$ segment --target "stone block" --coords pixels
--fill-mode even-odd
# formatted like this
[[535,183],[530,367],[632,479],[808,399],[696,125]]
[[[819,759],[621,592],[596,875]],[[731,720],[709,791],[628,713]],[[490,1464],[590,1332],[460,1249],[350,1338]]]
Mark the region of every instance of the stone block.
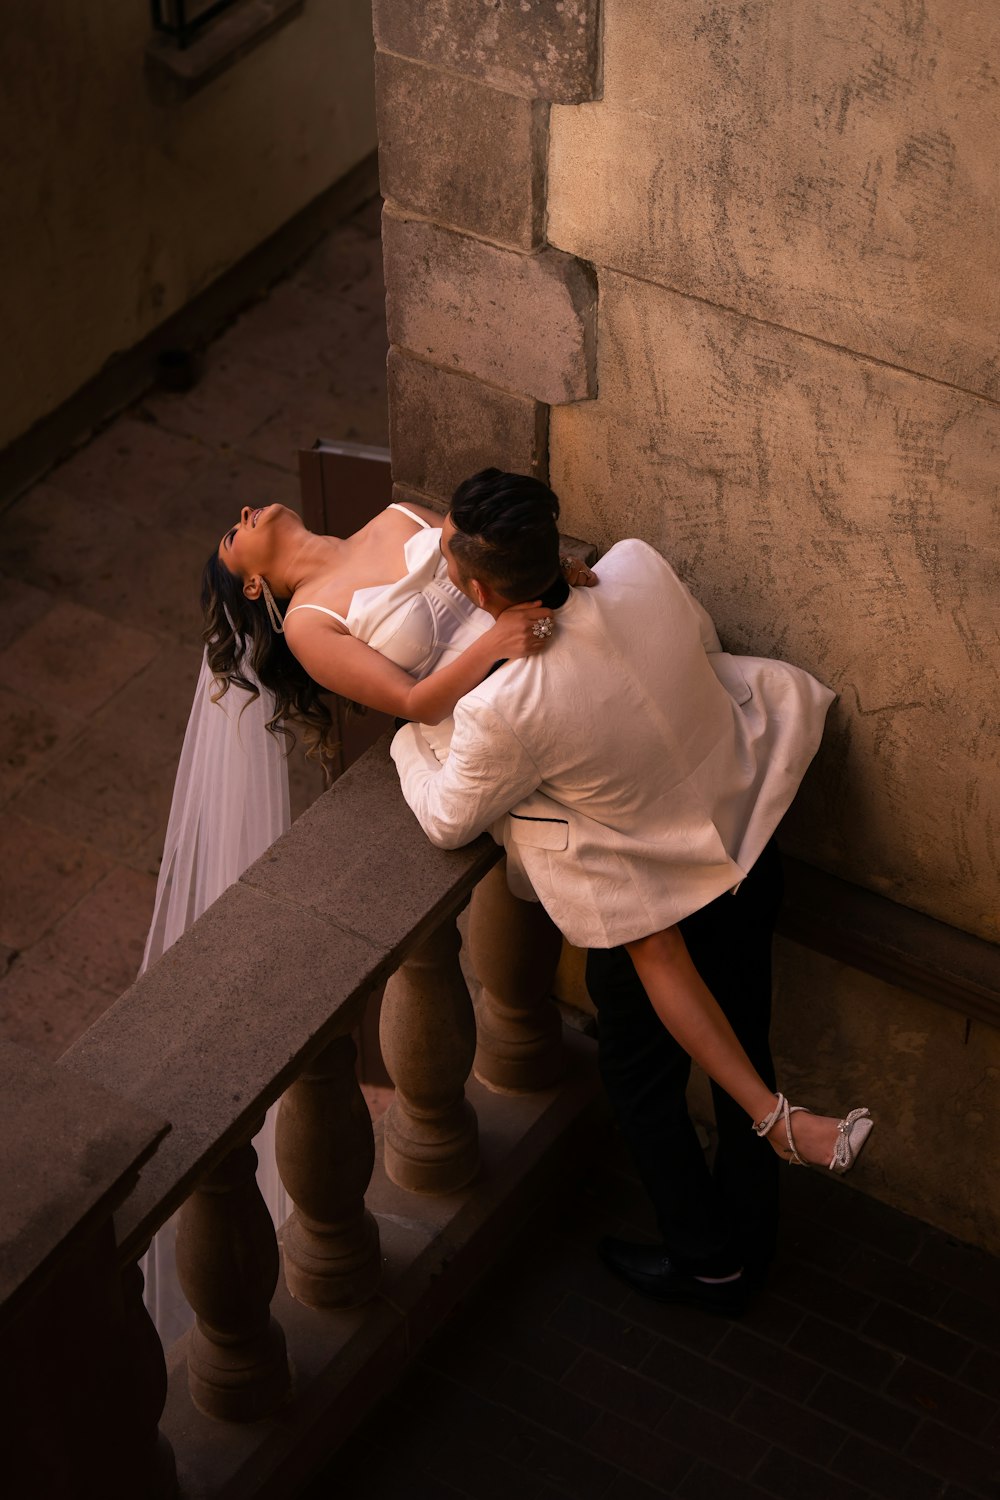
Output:
[[995,683],[1000,650],[996,604],[1000,564],[994,506],[1000,415],[992,403],[632,279],[602,274],[599,401],[550,413],[550,471],[570,529],[605,545],[623,534],[640,534],[670,557],[710,610],[731,650],[786,658],[813,671],[838,692],[823,747],[783,828],[790,852],[891,898],[996,942],[1000,892],[992,817],[999,796]]
[[415,359],[395,348],[389,356],[390,441],[395,481],[448,502],[459,482],[487,465],[546,478],[548,408],[536,401]]
[[473,80],[380,52],[376,71],[380,175],[383,194],[401,207],[475,234],[527,250],[544,239],[544,182],[548,111],[546,105],[495,89]]
[[375,38],[379,49],[435,65],[485,81],[495,87],[528,97],[571,103],[593,98],[599,87],[600,67],[599,0],[430,0],[375,0],[373,11]]
[[596,284],[591,270],[573,258],[547,248],[531,256],[485,243],[421,220],[406,218],[387,211],[383,221],[389,339],[394,343],[428,361],[552,405],[585,399],[594,393],[594,351],[596,328]]
[[551,112],[548,241],[577,255],[993,397],[1000,389],[994,268],[998,226],[995,164],[1000,146],[1000,91],[988,62],[1000,45],[1000,16],[994,7],[888,3],[873,10],[861,0],[847,0],[834,17],[822,0],[791,6],[770,0],[749,7],[697,0],[606,0],[604,102]]

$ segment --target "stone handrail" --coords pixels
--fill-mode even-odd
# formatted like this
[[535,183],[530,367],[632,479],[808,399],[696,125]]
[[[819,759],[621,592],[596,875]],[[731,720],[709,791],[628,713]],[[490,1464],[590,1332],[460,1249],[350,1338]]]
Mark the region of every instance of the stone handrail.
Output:
[[[172,1128],[116,1222],[123,1258],[136,1257],[205,1171],[252,1134],[266,1109],[296,1078],[304,1062],[354,1023],[365,1000],[448,915],[458,911],[501,853],[487,837],[459,851],[445,853],[430,846],[402,800],[394,768],[382,740],[322,796],[62,1057],[59,1065],[171,1120]],[[211,1068],[212,1088],[206,1089],[206,1066]]]
[[[266,1494],[277,1473],[288,1485],[337,1444],[453,1304],[491,1263],[498,1245],[545,1189],[546,1166],[591,1118],[597,1089],[590,1044],[575,1037],[563,1054],[557,1012],[547,1003],[559,944],[539,907],[510,898],[490,839],[451,853],[430,847],[402,799],[384,739],[344,776],[47,1072],[64,1080],[67,1097],[110,1095],[134,1134],[133,1153],[100,1196],[100,1275],[119,1274],[119,1336],[88,1351],[97,1372],[110,1362],[131,1394],[91,1415],[102,1472],[71,1468],[45,1491],[55,1500],[77,1494],[221,1496]],[[160,1225],[182,1204],[177,1267],[198,1321],[171,1352],[169,1394],[162,1351],[144,1312],[136,1260]],[[63,1259],[60,1297],[50,1307],[31,1291],[31,1239],[23,1240],[18,1338],[60,1366],[59,1344],[86,1281],[67,1249],[77,1232],[63,1206],[47,1261]],[[397,1094],[376,1137],[354,1076],[351,1032],[370,993],[387,980],[381,1042]],[[277,1164],[296,1208],[282,1229],[283,1281],[274,1229],[256,1186],[250,1138],[278,1096]],[[475,889],[469,937],[480,981],[478,1049],[471,1002],[458,962],[456,916]],[[45,1433],[41,1379],[19,1399],[27,1429]],[[80,1223],[93,1225],[96,1204],[80,1200]]]

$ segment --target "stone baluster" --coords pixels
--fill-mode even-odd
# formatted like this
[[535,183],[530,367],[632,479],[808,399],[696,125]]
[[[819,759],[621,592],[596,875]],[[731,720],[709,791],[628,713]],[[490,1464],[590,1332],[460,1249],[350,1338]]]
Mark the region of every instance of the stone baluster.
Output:
[[182,1207],[177,1239],[177,1266],[181,1284],[197,1319],[188,1344],[188,1372],[192,1400],[208,1415],[232,1421],[253,1421],[277,1409],[290,1393],[290,1378],[283,1330],[270,1315],[270,1304],[280,1271],[275,1229],[255,1181],[256,1153],[249,1141],[235,1148],[209,1172]]
[[357,1050],[351,1036],[340,1036],[302,1070],[299,1079],[283,1096],[278,1117],[276,1147],[280,1175],[296,1207],[282,1231],[286,1282],[293,1296],[313,1307],[339,1307],[362,1303],[376,1293],[381,1274],[380,1246],[377,1222],[365,1209],[364,1196],[373,1171],[375,1155],[371,1119],[353,1068]]
[[500,863],[478,884],[472,898],[469,925],[469,941],[472,966],[484,989],[477,1007],[478,1042],[474,1064],[475,1076],[490,1088],[502,1092],[527,1092],[550,1087],[562,1070],[561,1021],[551,995],[563,939],[541,905],[514,897],[507,886],[505,861]]
[[458,961],[460,939],[453,919],[447,918],[387,983],[381,1012],[380,1041],[387,1068],[397,1090],[384,1122],[385,1169],[391,1180],[410,1191],[446,1194],[466,1185],[478,1171],[478,1129],[475,1113],[464,1097],[464,1083],[469,1074],[475,1049],[475,1023],[470,996]]
[[131,1264],[122,1273],[122,1287],[129,1376],[127,1389],[122,1393],[131,1415],[129,1426],[133,1441],[142,1451],[143,1492],[152,1500],[171,1500],[177,1490],[175,1461],[172,1447],[157,1427],[167,1397],[167,1374],[163,1350],[159,1336],[143,1300],[144,1279],[139,1264]]

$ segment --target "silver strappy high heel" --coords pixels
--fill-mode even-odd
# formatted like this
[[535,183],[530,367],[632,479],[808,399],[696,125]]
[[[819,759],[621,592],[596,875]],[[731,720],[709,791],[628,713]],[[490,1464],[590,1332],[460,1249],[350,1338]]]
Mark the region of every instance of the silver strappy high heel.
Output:
[[[854,1164],[866,1143],[874,1124],[867,1107],[852,1109],[838,1124],[838,1133],[833,1156],[827,1169],[836,1173],[844,1173]],[[764,1139],[780,1119],[784,1123],[790,1162],[804,1166],[811,1165],[802,1159],[795,1146],[790,1117],[796,1112],[813,1113],[804,1107],[790,1106],[784,1095],[778,1093],[775,1108],[752,1127],[757,1135]]]

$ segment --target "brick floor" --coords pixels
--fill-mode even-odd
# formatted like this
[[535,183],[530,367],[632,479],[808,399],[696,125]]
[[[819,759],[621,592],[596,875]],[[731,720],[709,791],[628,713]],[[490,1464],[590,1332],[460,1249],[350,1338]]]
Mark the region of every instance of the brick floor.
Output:
[[998,1262],[819,1173],[787,1171],[780,1255],[767,1288],[738,1323],[660,1305],[633,1294],[605,1271],[592,1249],[601,1232],[650,1237],[651,1230],[634,1177],[615,1141],[585,1180],[533,1223],[510,1258],[426,1350],[398,1388],[299,1500],[408,1500],[412,1496],[510,1500],[645,1500],[660,1495],[686,1500],[995,1500],[1000,1492],[1000,1364],[996,1326],[989,1316],[1000,1296]]
[[[295,270],[246,311],[205,351],[201,379],[188,394],[151,391],[4,511],[0,583],[0,1036],[56,1057],[131,983],[144,946],[173,779],[201,651],[198,593],[203,560],[244,503],[298,503],[298,449],[321,437],[387,444],[384,301],[377,199],[331,233]],[[314,771],[293,761],[293,801],[298,810],[319,790]]]

